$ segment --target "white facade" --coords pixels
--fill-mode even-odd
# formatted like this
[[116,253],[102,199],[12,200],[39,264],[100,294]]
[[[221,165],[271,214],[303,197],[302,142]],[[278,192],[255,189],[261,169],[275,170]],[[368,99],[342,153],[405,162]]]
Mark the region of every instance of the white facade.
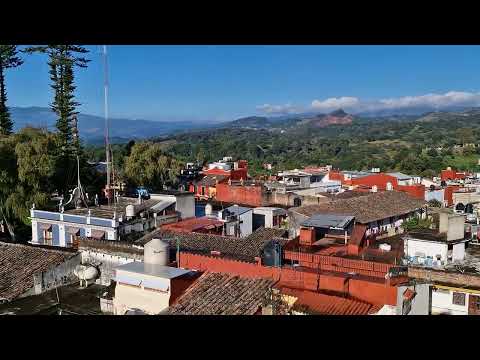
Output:
[[280,224],[275,225],[274,227],[274,216],[278,217],[279,216],[285,216],[287,215],[287,211],[281,208],[269,207],[258,207],[253,209],[253,214],[255,214],[264,215],[265,219],[265,222],[264,227],[267,228],[271,228],[276,227]]
[[[436,286],[432,286],[432,315],[438,314],[461,315],[468,315],[468,305],[470,300],[469,297],[472,296],[477,296],[480,294],[472,294],[461,289],[449,289],[448,287]],[[456,297],[454,300],[454,293],[456,293]]]
[[[465,254],[465,242],[461,242],[450,244],[444,241],[437,241],[418,239],[408,237],[404,239],[404,253],[411,261],[427,265],[440,266],[452,262],[464,260]],[[432,264],[428,263],[431,258]],[[451,249],[448,249],[450,245]]]
[[226,224],[226,235],[235,236],[235,228],[239,225],[240,232],[239,237],[246,237],[252,233],[253,225],[253,211],[249,211],[240,215],[239,216],[239,220],[230,222]]
[[115,315],[123,315],[130,310],[138,309],[148,314],[157,314],[169,308],[172,285],[172,280],[191,271],[170,267],[144,263],[129,263],[116,268],[116,279],[115,296],[113,300],[113,311]]

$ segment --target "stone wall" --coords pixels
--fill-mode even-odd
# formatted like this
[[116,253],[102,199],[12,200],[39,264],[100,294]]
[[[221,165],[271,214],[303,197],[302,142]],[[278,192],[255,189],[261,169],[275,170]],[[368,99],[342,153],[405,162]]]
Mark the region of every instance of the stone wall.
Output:
[[480,275],[468,274],[457,272],[450,272],[425,268],[417,267],[413,267],[409,266],[408,271],[408,276],[413,278],[425,280],[430,281],[434,283],[438,283],[455,285],[459,286],[480,287]]

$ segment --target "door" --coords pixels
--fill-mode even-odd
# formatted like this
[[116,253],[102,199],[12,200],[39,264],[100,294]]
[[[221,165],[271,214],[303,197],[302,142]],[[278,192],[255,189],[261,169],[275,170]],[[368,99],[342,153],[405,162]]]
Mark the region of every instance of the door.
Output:
[[469,295],[468,314],[469,315],[480,315],[480,296],[471,294]]

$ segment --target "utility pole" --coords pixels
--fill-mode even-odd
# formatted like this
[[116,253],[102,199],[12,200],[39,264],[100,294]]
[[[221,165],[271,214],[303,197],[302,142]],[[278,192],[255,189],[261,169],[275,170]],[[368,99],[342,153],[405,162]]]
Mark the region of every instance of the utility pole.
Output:
[[107,50],[107,46],[103,45],[104,72],[104,100],[105,122],[105,145],[106,153],[107,173],[106,190],[108,202],[109,206],[111,203],[110,184],[111,186],[111,174],[110,151],[109,137],[108,100],[108,71]]

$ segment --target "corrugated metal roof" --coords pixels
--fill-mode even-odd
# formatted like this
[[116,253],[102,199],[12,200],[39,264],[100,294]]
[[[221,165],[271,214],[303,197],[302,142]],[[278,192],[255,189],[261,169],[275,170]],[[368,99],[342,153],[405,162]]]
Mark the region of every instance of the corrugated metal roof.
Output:
[[315,214],[306,220],[300,225],[304,226],[324,228],[332,228],[343,229],[348,226],[350,222],[354,220],[354,216],[350,216],[330,214]]
[[174,200],[163,200],[158,203],[151,208],[152,211],[162,211],[164,210],[171,205],[176,203],[176,199],[172,199]]
[[399,180],[408,180],[412,178],[412,176],[408,175],[398,172],[391,172],[386,174],[395,177]]

